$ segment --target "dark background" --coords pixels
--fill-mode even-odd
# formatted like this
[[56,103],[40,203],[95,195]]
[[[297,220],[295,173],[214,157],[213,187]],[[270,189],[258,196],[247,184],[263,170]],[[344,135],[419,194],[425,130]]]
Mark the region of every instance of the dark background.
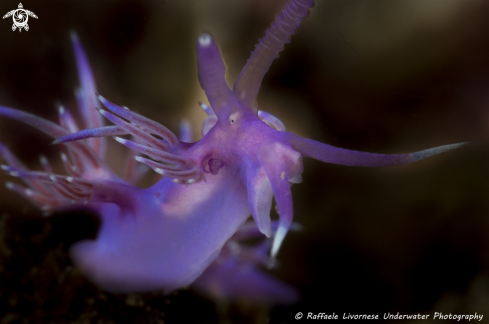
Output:
[[[304,299],[296,306],[273,308],[242,303],[216,304],[188,290],[164,298],[160,294],[112,295],[100,291],[72,268],[66,254],[67,242],[76,238],[84,217],[43,219],[35,208],[4,187],[0,187],[1,241],[0,288],[0,323],[226,323],[295,323],[295,312],[371,314],[396,313],[438,312],[464,314],[477,312],[489,317],[489,204],[487,200],[489,172],[489,90],[489,2],[481,0],[318,0],[310,15],[266,75],[258,100],[260,109],[273,113],[285,123],[289,131],[339,147],[379,153],[405,153],[456,142],[475,141],[480,144],[400,167],[373,169],[329,165],[305,158],[304,183],[293,186],[295,221],[303,226],[303,231],[289,234],[279,255],[280,267],[272,273],[300,290]],[[40,19],[29,18],[30,31],[11,32],[12,18],[0,20],[0,103],[57,121],[56,101],[75,109],[73,90],[79,84],[68,32],[75,29],[84,45],[93,68],[99,92],[113,102],[127,106],[177,131],[180,118],[189,118],[198,136],[204,115],[196,102],[207,101],[198,84],[194,48],[195,40],[203,30],[215,36],[228,67],[228,80],[231,85],[256,43],[282,6],[284,1],[239,0],[173,1],[78,1],[23,1],[24,8],[33,11]],[[32,168],[40,168],[36,158],[43,151],[55,165],[60,161],[57,147],[48,147],[49,138],[19,123],[0,118],[0,140]],[[120,173],[123,148],[110,140],[109,164]],[[0,1],[0,15],[17,8],[18,1]],[[9,179],[1,173],[0,183]]]

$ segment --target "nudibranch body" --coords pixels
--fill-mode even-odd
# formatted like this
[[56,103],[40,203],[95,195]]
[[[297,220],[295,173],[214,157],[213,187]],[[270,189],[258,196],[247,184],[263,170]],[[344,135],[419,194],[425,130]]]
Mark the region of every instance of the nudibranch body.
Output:
[[[204,122],[202,140],[192,143],[182,141],[166,127],[126,108],[117,106],[101,96],[96,97],[95,83],[86,57],[77,38],[73,38],[81,82],[78,98],[82,116],[88,128],[80,131],[67,111],[60,108],[60,126],[29,114],[0,106],[0,115],[25,122],[49,134],[69,150],[63,157],[68,176],[54,175],[46,162],[44,172],[29,171],[2,145],[0,151],[9,165],[3,167],[10,175],[22,178],[30,188],[26,189],[10,182],[6,185],[47,211],[71,208],[86,208],[96,211],[103,221],[96,239],[77,242],[71,251],[74,262],[89,278],[102,287],[112,292],[131,292],[158,289],[173,290],[189,285],[204,273],[196,283],[200,287],[208,286],[205,280],[213,280],[232,265],[232,257],[223,263],[213,262],[220,253],[226,255],[233,236],[251,214],[262,234],[273,239],[271,254],[272,263],[292,223],[293,209],[290,185],[302,181],[302,156],[310,157],[324,162],[363,167],[391,166],[411,163],[461,146],[466,143],[447,145],[409,154],[387,155],[346,150],[301,137],[286,131],[284,125],[275,117],[258,109],[257,96],[264,76],[272,63],[314,4],[312,0],[290,0],[284,7],[258,44],[231,89],[225,81],[225,66],[218,47],[211,36],[205,32],[198,38],[196,46],[199,81],[207,96],[210,106],[201,104],[209,116]],[[128,163],[128,171],[124,181],[114,175],[103,161],[106,136],[114,136],[118,142],[141,154]],[[133,185],[139,176],[136,161],[148,166],[163,177],[157,184],[144,190]],[[278,207],[279,221],[274,231],[270,218],[273,196]],[[103,127],[101,115],[115,124]],[[182,138],[190,138],[184,127]],[[131,135],[131,139],[124,139],[122,135]]]

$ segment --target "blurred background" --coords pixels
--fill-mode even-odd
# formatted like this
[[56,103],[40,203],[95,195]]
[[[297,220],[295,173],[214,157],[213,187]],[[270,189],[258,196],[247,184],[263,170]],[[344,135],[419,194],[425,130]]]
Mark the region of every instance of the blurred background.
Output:
[[[274,307],[241,302],[218,304],[189,290],[163,297],[159,294],[112,295],[99,290],[72,268],[66,254],[68,242],[75,239],[84,217],[44,219],[31,204],[0,186],[0,322],[9,323],[294,323],[297,311],[344,314],[423,313],[483,314],[489,318],[489,147],[489,18],[489,1],[476,0],[318,0],[307,19],[266,75],[258,98],[259,108],[279,117],[291,132],[339,147],[379,153],[406,153],[457,142],[474,141],[480,145],[464,148],[406,166],[374,169],[340,166],[304,159],[304,183],[292,186],[295,220],[304,230],[288,234],[278,258],[281,263],[271,273],[301,291],[302,299],[296,306]],[[83,43],[93,69],[99,92],[111,101],[131,108],[177,131],[181,118],[189,118],[197,141],[205,115],[197,103],[207,101],[198,83],[194,48],[197,37],[204,30],[216,38],[228,68],[227,80],[231,85],[251,52],[285,2],[276,0],[82,1],[49,1],[23,2],[24,8],[34,12],[40,19],[29,18],[30,31],[12,32],[12,18],[0,20],[0,103],[57,121],[56,102],[60,102],[73,111],[76,107],[74,94],[78,79],[69,37],[70,30],[76,31]],[[51,139],[17,122],[0,117],[0,140],[31,168],[39,169],[38,154],[45,153],[53,164],[60,164],[59,147],[48,147]],[[110,140],[109,163],[120,175],[123,147]],[[18,7],[18,1],[0,1],[0,15]],[[2,172],[0,182],[10,179]]]

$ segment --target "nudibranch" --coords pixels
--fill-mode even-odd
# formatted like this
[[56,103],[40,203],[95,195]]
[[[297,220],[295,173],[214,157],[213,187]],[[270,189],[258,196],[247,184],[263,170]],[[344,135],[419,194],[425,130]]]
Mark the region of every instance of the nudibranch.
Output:
[[[73,261],[93,282],[112,292],[134,292],[161,289],[168,291],[186,286],[196,281],[197,286],[205,286],[206,269],[221,264],[232,271],[232,257],[224,263],[212,263],[221,252],[225,257],[233,237],[251,214],[261,234],[273,238],[270,255],[272,263],[292,223],[293,207],[290,187],[294,183],[301,183],[302,157],[309,157],[325,162],[350,166],[381,167],[408,164],[462,146],[466,143],[447,145],[413,153],[388,155],[354,151],[331,146],[287,132],[279,119],[258,109],[257,96],[264,76],[272,63],[314,4],[314,0],[289,0],[285,5],[252,53],[231,89],[225,81],[225,66],[218,47],[210,34],[202,33],[196,43],[198,77],[210,105],[201,104],[209,116],[203,123],[203,136],[199,141],[188,143],[188,130],[183,126],[181,140],[165,126],[97,95],[92,73],[86,56],[77,37],[72,36],[81,83],[77,96],[85,129],[79,130],[70,113],[60,106],[60,125],[24,112],[0,106],[0,115],[27,123],[55,138],[54,144],[63,144],[67,154],[61,154],[68,176],[53,173],[47,161],[43,160],[44,171],[30,171],[2,145],[0,151],[7,163],[2,168],[12,176],[21,178],[29,188],[8,182],[6,186],[46,211],[80,208],[94,210],[102,219],[97,239],[77,242],[70,248]],[[105,139],[111,135],[120,143],[140,154],[130,161],[126,177],[122,179],[115,175],[104,161]],[[163,176],[153,187],[143,189],[136,187],[133,182],[138,178],[137,161]],[[274,196],[280,217],[274,232],[270,214]],[[115,125],[104,127],[102,115]],[[204,274],[203,282],[195,279]]]

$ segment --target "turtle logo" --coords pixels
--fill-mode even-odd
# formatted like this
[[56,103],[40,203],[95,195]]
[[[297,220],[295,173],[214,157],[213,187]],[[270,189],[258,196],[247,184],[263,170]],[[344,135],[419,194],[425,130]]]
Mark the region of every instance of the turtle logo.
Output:
[[7,18],[11,16],[13,17],[13,21],[14,23],[12,26],[12,30],[15,31],[18,27],[18,29],[20,33],[23,27],[27,32],[29,29],[29,27],[27,23],[28,21],[28,17],[30,16],[37,19],[38,17],[31,11],[23,9],[23,7],[22,3],[19,3],[18,8],[9,12],[3,16],[3,19]]

